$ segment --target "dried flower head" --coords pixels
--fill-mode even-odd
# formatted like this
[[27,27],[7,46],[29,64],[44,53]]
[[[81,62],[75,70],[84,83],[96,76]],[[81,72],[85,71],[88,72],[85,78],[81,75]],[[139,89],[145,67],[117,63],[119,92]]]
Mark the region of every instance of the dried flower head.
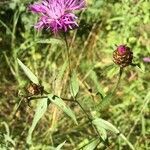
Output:
[[40,85],[34,84],[36,83],[32,83],[28,85],[27,90],[28,94],[31,95],[37,95],[41,94],[41,96],[44,90],[44,87]]
[[114,51],[113,55],[113,59],[116,64],[123,68],[124,67],[125,67],[132,64],[133,54],[129,47],[125,45],[120,45],[120,47],[119,45],[115,51]]
[[73,12],[75,10],[79,10],[85,7],[85,0],[42,0],[42,2],[33,4],[29,6],[29,10],[35,13],[41,14],[39,20],[35,26],[35,28],[40,29],[47,28],[45,29],[49,29],[54,33],[58,33],[56,32],[62,31],[66,32],[68,29],[72,29],[76,27],[78,27],[78,25],[76,21],[77,18]]

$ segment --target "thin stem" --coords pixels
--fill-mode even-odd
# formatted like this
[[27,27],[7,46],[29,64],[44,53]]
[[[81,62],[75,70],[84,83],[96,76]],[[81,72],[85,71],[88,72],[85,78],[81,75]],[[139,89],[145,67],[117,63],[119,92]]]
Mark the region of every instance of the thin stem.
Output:
[[[48,98],[48,96],[33,96],[31,97],[30,97],[25,98],[29,101],[43,98]],[[62,100],[71,102],[75,102],[78,103],[72,99],[64,98],[60,97]],[[55,95],[53,95],[57,97],[59,96]]]
[[[100,134],[95,126],[93,125],[91,117],[89,115],[79,102],[75,97],[76,96],[72,95],[73,100],[78,104],[81,109],[87,117],[92,126],[94,130],[96,130],[97,133],[100,139],[104,144],[105,146],[106,144],[106,142],[101,138]],[[69,76],[71,79],[71,74],[72,70],[71,69],[70,52],[69,46],[66,35],[64,32],[64,38],[66,45],[68,59],[69,67]],[[72,91],[73,91],[72,83],[70,86]]]
[[92,120],[86,111],[78,101],[77,99],[74,99],[79,106],[85,114],[90,122],[92,122]]
[[[71,72],[72,72],[71,68],[70,57],[70,53],[69,46],[66,35],[64,32],[64,38],[66,45],[67,52],[69,67],[69,73],[71,78]],[[76,102],[80,107],[90,121],[91,121],[90,117],[89,116],[82,106],[76,99],[74,95],[73,96],[73,100],[76,101]],[[74,89],[72,87],[72,83],[71,86],[72,89],[70,90]]]
[[119,77],[116,85],[112,93],[112,96],[114,94],[118,87],[122,76],[123,70],[123,68],[120,68],[119,73]]
[[99,111],[99,109],[103,110],[101,109],[106,109],[112,100],[112,98],[114,95],[118,87],[122,76],[123,70],[123,68],[120,68],[119,72],[119,76],[115,87],[112,91],[111,93],[101,99],[103,99],[103,101],[99,103],[96,107]]

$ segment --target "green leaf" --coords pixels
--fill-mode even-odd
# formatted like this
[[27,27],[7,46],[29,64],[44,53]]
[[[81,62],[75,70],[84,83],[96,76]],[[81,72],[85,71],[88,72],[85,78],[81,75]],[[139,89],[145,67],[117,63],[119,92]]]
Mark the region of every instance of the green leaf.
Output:
[[120,133],[120,132],[117,128],[107,121],[100,118],[96,118],[98,119],[93,120],[93,124],[98,128],[96,129],[103,128],[107,130],[111,131],[116,134]]
[[133,146],[130,142],[129,140],[128,142],[128,140],[116,127],[107,121],[103,119],[99,118],[96,119],[91,122],[96,126],[97,129],[104,128],[104,129],[112,132],[120,136],[128,145],[132,150],[135,150]]
[[109,93],[109,94],[105,96],[102,100],[96,107],[97,110],[103,110],[107,108],[111,102],[113,94],[111,93]]
[[39,99],[38,103],[37,104],[37,109],[36,107],[34,118],[31,126],[28,133],[27,139],[27,143],[30,144],[32,143],[32,134],[37,124],[44,114],[46,112],[47,108],[47,103],[48,99],[46,98],[42,98],[44,99]]
[[105,94],[101,85],[100,86],[100,82],[98,80],[96,73],[93,71],[91,71],[90,76],[91,79],[93,80],[94,84],[96,87],[98,91],[102,96],[103,98],[105,95]]
[[74,113],[73,112],[65,103],[61,98],[52,94],[49,94],[48,97],[52,103],[54,103],[56,105],[63,111],[71,118],[72,118],[75,123],[78,124]]
[[64,142],[58,145],[55,149],[56,150],[61,150],[62,146],[64,145],[66,141],[64,141]]
[[99,133],[101,137],[104,141],[107,139],[107,131],[103,128],[97,128]]
[[74,98],[75,97],[79,91],[79,87],[77,75],[76,74],[74,70],[71,80],[70,88],[71,94]]
[[38,79],[27,66],[26,66],[17,58],[18,63],[28,78],[34,83],[38,85],[39,84],[39,80]]
[[84,150],[94,150],[98,144],[100,140],[98,139],[94,140],[93,140],[89,142],[90,143],[86,145],[83,149]]

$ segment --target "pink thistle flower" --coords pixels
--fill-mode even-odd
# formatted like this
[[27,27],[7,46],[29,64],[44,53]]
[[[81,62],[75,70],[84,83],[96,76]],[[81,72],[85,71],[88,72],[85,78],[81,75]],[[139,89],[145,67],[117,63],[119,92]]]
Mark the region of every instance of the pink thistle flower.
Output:
[[126,52],[128,48],[126,45],[121,45],[117,47],[117,49],[120,55],[124,55]]
[[75,10],[79,10],[84,8],[85,6],[85,0],[42,0],[41,3],[36,3],[32,5],[29,6],[29,10],[35,13],[41,14],[40,15],[39,20],[35,26],[35,28],[39,29],[43,29],[44,28],[49,29],[54,33],[56,34],[57,32],[62,31],[66,32],[69,29],[73,29],[76,27],[78,27],[78,25],[76,21],[77,18],[73,12]]

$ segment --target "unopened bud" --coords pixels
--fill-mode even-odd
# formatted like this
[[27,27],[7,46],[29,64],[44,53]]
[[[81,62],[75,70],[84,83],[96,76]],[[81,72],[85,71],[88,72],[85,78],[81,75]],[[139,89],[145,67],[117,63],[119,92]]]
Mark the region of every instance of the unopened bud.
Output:
[[118,65],[122,68],[128,66],[132,64],[133,54],[129,47],[125,45],[121,45],[117,47],[117,48],[113,53],[113,59],[114,63]]

